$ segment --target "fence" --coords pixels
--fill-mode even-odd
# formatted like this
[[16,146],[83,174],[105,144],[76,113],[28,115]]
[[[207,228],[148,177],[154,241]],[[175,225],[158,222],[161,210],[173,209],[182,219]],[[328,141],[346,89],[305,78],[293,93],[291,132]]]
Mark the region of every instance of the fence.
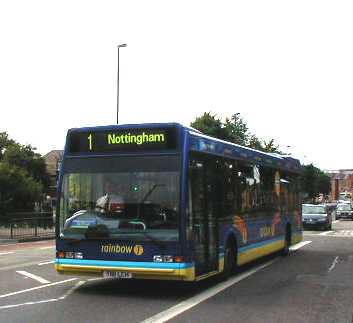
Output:
[[[55,225],[52,218],[51,213],[29,213],[21,214],[17,213],[12,215],[10,219],[8,216],[5,220],[0,218],[0,239],[22,239],[31,238],[50,237],[54,237],[55,233]],[[26,217],[21,217],[21,215],[26,215]]]

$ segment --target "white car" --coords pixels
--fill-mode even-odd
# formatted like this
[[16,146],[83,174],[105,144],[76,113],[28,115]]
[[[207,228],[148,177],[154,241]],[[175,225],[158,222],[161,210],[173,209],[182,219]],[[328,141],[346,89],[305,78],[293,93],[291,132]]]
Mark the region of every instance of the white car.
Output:
[[352,219],[353,221],[353,209],[351,203],[341,203],[337,205],[336,214],[336,219],[345,218]]

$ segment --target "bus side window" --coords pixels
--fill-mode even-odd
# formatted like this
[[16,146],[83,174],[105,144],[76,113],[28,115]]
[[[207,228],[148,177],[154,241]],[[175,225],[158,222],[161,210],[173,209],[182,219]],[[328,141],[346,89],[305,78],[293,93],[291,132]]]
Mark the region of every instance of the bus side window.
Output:
[[238,200],[239,191],[237,187],[236,166],[236,162],[231,160],[224,160],[223,163],[224,168],[223,169],[224,186],[223,198],[224,210],[223,214],[226,216],[232,215],[238,212],[239,206],[239,198]]
[[242,202],[242,206],[241,211],[244,212],[249,211],[253,208],[254,196],[254,190],[255,180],[253,174],[253,166],[249,164],[247,164],[243,162],[239,162],[238,173],[238,177],[240,181],[240,191]]
[[275,208],[276,199],[275,190],[275,170],[269,167],[262,167],[264,166],[260,167],[261,179],[261,183],[262,209],[268,211],[274,210]]
[[298,211],[298,205],[300,205],[300,198],[299,194],[300,190],[299,179],[297,175],[289,174],[282,174],[281,183],[281,196],[284,200],[283,199],[282,203],[286,204],[289,211]]
[[190,211],[190,215],[188,221],[188,225],[189,229],[194,231],[194,237],[195,241],[201,243],[202,237],[202,231],[204,230],[202,226],[202,219],[204,210],[205,198],[204,175],[204,161],[200,160],[195,157],[191,157],[189,164],[189,195],[190,201],[189,200]]
[[291,184],[288,178],[287,174],[283,174],[282,172],[280,182],[280,199],[281,211],[285,213],[286,214],[289,210],[290,209],[289,202],[290,188]]

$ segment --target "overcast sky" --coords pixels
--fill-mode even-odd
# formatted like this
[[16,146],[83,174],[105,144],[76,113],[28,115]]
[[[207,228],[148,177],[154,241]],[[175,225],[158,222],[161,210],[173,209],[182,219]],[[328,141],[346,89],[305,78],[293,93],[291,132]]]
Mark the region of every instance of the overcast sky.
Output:
[[209,111],[223,118],[239,112],[253,134],[267,140],[273,138],[282,150],[287,150],[306,163],[311,162],[323,169],[353,168],[353,19],[353,1],[262,1],[166,1],[140,0],[114,1],[40,1],[0,0],[0,131],[7,131],[10,137],[24,144],[32,144],[40,154],[63,148],[67,129],[74,127],[116,124],[117,44],[128,43],[128,47],[120,49],[120,106],[119,123],[164,122],[173,121],[188,125],[198,116]]

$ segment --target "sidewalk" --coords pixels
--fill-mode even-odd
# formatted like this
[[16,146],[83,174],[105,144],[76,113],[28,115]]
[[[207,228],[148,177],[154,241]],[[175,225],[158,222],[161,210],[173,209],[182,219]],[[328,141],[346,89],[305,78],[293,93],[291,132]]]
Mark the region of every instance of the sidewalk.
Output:
[[0,239],[0,245],[5,244],[13,244],[18,242],[18,240],[16,239]]
[[26,237],[28,238],[14,239],[0,239],[0,246],[6,244],[13,244],[25,242],[39,241],[48,240],[53,240],[56,238],[54,237]]

